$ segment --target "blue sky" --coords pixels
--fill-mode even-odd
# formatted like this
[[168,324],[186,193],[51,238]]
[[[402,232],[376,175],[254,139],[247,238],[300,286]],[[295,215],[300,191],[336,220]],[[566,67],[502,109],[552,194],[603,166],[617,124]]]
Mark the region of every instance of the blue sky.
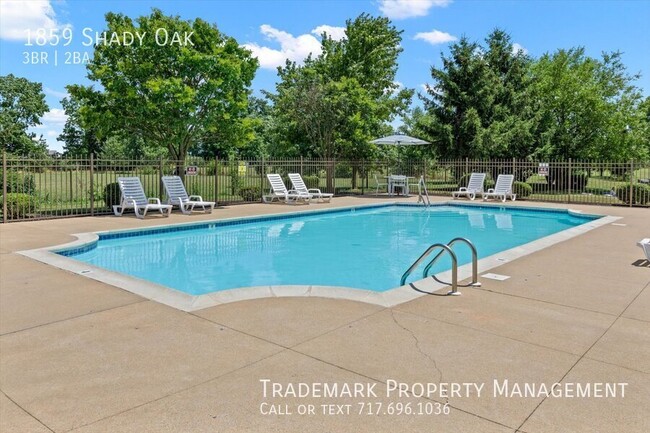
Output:
[[[533,57],[562,48],[584,46],[588,55],[599,58],[601,52],[620,50],[630,73],[641,72],[642,78],[636,83],[646,96],[650,94],[650,0],[615,1],[571,0],[501,0],[497,1],[441,0],[366,0],[336,1],[304,0],[300,1],[244,0],[235,1],[207,0],[168,1],[164,0],[100,1],[66,0],[0,0],[0,75],[11,73],[43,84],[50,111],[42,120],[43,124],[33,130],[47,138],[49,149],[62,150],[62,144],[55,141],[66,120],[59,101],[66,94],[65,85],[77,83],[87,83],[85,66],[74,63],[74,57],[92,56],[92,47],[82,45],[88,41],[83,32],[87,28],[101,33],[105,27],[104,14],[109,11],[124,13],[134,18],[149,13],[154,6],[167,14],[179,15],[184,19],[201,18],[217,25],[220,30],[250,48],[262,64],[252,85],[257,94],[260,89],[273,90],[277,76],[275,67],[287,58],[299,61],[311,51],[318,50],[320,31],[325,30],[336,37],[347,19],[352,19],[364,12],[377,16],[387,16],[399,30],[403,30],[403,52],[400,56],[397,79],[403,86],[421,91],[424,84],[431,82],[430,66],[441,66],[441,53],[447,53],[449,45],[462,36],[481,42],[493,28],[502,28],[510,34],[515,43]],[[45,38],[46,46],[37,46],[36,35],[39,28],[56,29],[52,33],[71,37],[70,45],[64,46],[66,39]],[[27,46],[27,29],[32,33],[32,46]],[[47,64],[43,59],[41,52],[47,52]]]

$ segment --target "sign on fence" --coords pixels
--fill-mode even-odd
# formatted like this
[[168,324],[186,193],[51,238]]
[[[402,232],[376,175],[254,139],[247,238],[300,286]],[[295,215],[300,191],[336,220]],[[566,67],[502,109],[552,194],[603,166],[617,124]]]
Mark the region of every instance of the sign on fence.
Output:
[[539,163],[538,168],[538,175],[543,176],[548,176],[549,172],[549,163]]
[[186,175],[195,176],[198,174],[198,167],[196,166],[189,166],[187,167],[186,168],[186,172],[185,170]]

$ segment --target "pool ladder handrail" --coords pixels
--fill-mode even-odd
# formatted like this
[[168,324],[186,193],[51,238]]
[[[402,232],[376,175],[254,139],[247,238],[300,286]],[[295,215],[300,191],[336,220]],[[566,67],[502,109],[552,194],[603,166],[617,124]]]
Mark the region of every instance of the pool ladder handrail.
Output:
[[[420,176],[420,180],[418,182],[418,203],[422,202],[424,204],[428,207],[431,205],[430,200],[424,179],[424,176]],[[421,193],[424,191],[424,194]]]
[[[477,287],[482,286],[478,279],[478,267],[477,262],[478,260],[476,247],[467,238],[458,237],[453,239],[446,244],[438,243],[431,245],[407,270],[403,275],[401,279],[400,285],[404,285],[408,277],[433,250],[442,249],[425,267],[423,273],[423,278],[427,278],[431,268],[439,258],[446,252],[450,255],[452,262],[452,281],[451,283],[452,289],[447,295],[460,295],[457,289],[458,285],[457,278],[457,257],[451,247],[458,242],[462,242],[468,245],[472,252],[472,282],[464,287],[470,286]],[[449,285],[449,283],[443,282],[441,283]]]

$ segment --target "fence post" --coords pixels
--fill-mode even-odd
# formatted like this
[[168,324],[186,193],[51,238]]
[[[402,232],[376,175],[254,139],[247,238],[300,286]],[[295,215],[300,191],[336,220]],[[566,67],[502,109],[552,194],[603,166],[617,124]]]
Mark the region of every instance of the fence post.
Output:
[[633,194],[634,190],[633,186],[634,178],[634,164],[632,158],[630,161],[630,177],[629,198],[629,207],[633,207],[632,206],[634,199]]
[[571,158],[569,158],[569,173],[568,175],[569,179],[567,179],[567,184],[569,187],[567,198],[567,203],[571,203],[571,191],[573,184],[573,179],[571,176]]
[[300,175],[303,176],[303,157],[301,154],[300,159]]
[[69,175],[69,200],[71,203],[74,199],[73,186],[73,170],[71,164],[68,171]]
[[468,173],[469,171],[468,157],[466,157],[465,160],[465,170],[463,174]]
[[94,155],[92,152],[90,155],[90,192],[91,190],[90,199],[91,216],[94,216],[94,198],[95,194],[94,187]]
[[214,199],[215,203],[218,203],[218,179],[219,175],[218,162],[218,156],[215,155],[215,169],[214,174],[215,178],[214,179]]
[[[159,183],[159,188],[157,197],[162,198],[163,184],[162,186],[163,166],[163,159],[161,156],[159,159],[159,173],[158,177]],[[179,175],[180,177],[180,172]]]
[[261,160],[260,179],[260,188],[261,194],[263,197],[264,193],[264,188],[265,166],[265,162],[264,155],[262,155]]
[[7,193],[7,167],[6,154],[6,150],[3,150],[2,172],[3,186],[2,190],[3,204],[3,223],[7,223],[7,201],[6,197]]

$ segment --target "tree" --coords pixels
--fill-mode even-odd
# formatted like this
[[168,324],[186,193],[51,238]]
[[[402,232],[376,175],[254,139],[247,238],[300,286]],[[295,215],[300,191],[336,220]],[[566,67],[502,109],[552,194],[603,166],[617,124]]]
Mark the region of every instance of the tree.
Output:
[[589,159],[628,160],[634,158],[644,158],[648,157],[647,132],[644,126],[641,91],[631,83],[639,77],[628,74],[621,60],[621,53],[604,53],[601,61],[587,56],[583,48],[575,48],[567,50],[559,50],[552,54],[545,54],[533,65],[532,73],[534,80],[534,97],[540,119],[536,133],[537,142],[534,156],[546,159]]
[[24,155],[38,153],[44,153],[47,149],[46,144],[42,137],[38,138],[34,132],[27,133],[27,129],[40,124],[40,118],[50,109],[45,101],[45,96],[42,90],[42,84],[33,82],[10,74],[6,76],[0,76],[0,145],[7,152]]
[[91,154],[98,155],[100,154],[104,143],[97,137],[96,128],[83,128],[82,121],[79,110],[81,106],[79,100],[72,96],[62,99],[61,103],[67,116],[66,122],[61,134],[57,138],[58,141],[64,142],[64,150],[67,155],[78,157],[84,157]]
[[[70,86],[68,92],[82,102],[81,114],[86,125],[96,127],[101,137],[108,137],[118,132],[129,135],[132,139],[139,137],[147,144],[167,149],[170,157],[181,162],[190,150],[207,137],[219,135],[219,140],[226,141],[233,139],[227,134],[239,134],[242,130],[241,123],[247,112],[249,88],[259,63],[233,38],[222,34],[216,27],[198,18],[192,21],[184,21],[176,16],[164,16],[160,10],[154,9],[150,15],[138,18],[135,23],[126,15],[111,13],[106,14],[108,35],[116,34],[120,43],[96,44],[93,60],[87,65],[88,77],[102,85],[102,91],[90,87]],[[142,35],[142,43],[138,40],[129,45],[124,32]]]
[[[386,18],[376,18],[364,13],[354,20],[346,21],[345,38],[335,41],[326,34],[322,34],[322,53],[313,59],[310,55],[301,67],[291,61],[278,70],[280,80],[276,86],[276,94],[267,93],[267,97],[274,103],[274,114],[278,120],[277,127],[286,131],[284,149],[301,155],[333,158],[362,159],[372,155],[374,148],[369,142],[381,127],[406,109],[414,91],[406,89],[399,89],[395,81],[398,54],[403,50],[400,46],[401,34]],[[331,173],[328,173],[328,188],[331,180]],[[354,183],[356,179],[354,170],[352,178]]]
[[426,86],[428,97],[423,97],[425,108],[429,116],[420,116],[417,126],[436,147],[438,155],[444,158],[525,157],[530,153],[534,123],[534,117],[530,107],[528,71],[530,60],[521,50],[514,51],[510,35],[496,28],[486,39],[486,48],[464,37],[451,46],[449,56],[442,55],[442,68],[431,67],[431,73],[434,83]]

